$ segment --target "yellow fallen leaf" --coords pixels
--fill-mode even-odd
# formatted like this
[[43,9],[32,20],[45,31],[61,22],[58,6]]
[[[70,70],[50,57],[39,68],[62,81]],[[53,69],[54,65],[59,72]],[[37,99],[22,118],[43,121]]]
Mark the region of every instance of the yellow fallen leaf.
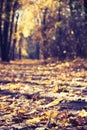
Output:
[[56,118],[58,114],[58,112],[56,111],[52,111],[51,114],[51,118]]
[[46,85],[52,84],[51,83],[51,81],[50,80],[46,80],[42,82]]
[[6,122],[7,123],[12,121],[12,116],[10,114],[7,118],[6,116],[6,120],[5,118]]
[[15,110],[14,109],[11,115],[15,115],[13,116],[17,115],[17,111]]
[[55,92],[62,91],[66,90],[67,86],[55,86],[54,88],[53,86],[52,92],[57,93]]
[[66,62],[65,65],[67,67],[71,66],[70,65],[69,62]]
[[69,126],[69,123],[67,121],[64,125],[65,127]]
[[29,76],[27,76],[26,78],[26,82],[27,80],[28,82],[32,80],[33,79]]
[[51,113],[51,110],[48,110],[43,113],[48,117],[50,117]]
[[13,103],[9,106],[12,108],[15,108],[15,102],[11,102]]
[[18,84],[11,84],[9,87],[10,90],[19,89],[19,87],[21,87],[20,83],[16,83]]
[[52,92],[56,93],[57,91],[58,93],[59,87],[60,86],[55,86],[54,88],[53,86]]
[[58,103],[59,105],[59,102],[63,99],[57,99],[48,104],[43,107],[46,108],[57,105]]
[[46,118],[48,119],[49,123],[56,123],[57,121],[58,111],[52,110],[48,110],[44,113]]
[[25,109],[24,109],[17,110],[19,111],[17,112],[22,114],[27,112],[27,110]]
[[49,118],[53,118],[53,119],[57,117],[58,113],[57,111],[51,110],[47,110],[45,113],[45,115]]
[[41,118],[39,117],[35,117],[37,118],[30,119],[26,121],[26,124],[34,124],[39,123]]
[[86,112],[83,108],[81,112],[80,111],[78,115],[82,117],[86,117],[87,115],[87,110]]
[[0,102],[0,109],[4,109],[8,107],[7,106],[6,102]]

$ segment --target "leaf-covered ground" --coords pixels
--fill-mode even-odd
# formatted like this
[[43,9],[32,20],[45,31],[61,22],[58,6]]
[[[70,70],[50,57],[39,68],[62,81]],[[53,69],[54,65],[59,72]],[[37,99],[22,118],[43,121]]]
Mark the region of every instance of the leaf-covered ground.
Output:
[[87,130],[87,60],[79,58],[71,61],[59,62],[61,61],[48,61],[44,62],[40,61],[30,61],[26,60],[20,61],[16,61],[12,62],[9,64],[6,63],[0,64],[0,130]]

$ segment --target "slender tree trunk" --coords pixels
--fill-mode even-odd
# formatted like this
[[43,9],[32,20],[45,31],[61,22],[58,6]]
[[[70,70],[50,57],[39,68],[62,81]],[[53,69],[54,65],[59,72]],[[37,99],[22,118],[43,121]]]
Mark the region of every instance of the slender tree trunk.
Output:
[[[58,57],[61,61],[62,60],[64,59],[63,52],[62,39],[62,28],[59,26],[57,31],[58,37],[57,47],[58,45],[60,50],[59,51]],[[61,4],[60,7],[58,9],[58,16],[57,20],[58,22],[62,22],[61,15]],[[61,2],[61,0],[58,1]]]
[[2,44],[2,13],[3,5],[3,1],[0,1],[0,48]]
[[1,36],[1,57],[2,61],[7,61],[5,62],[9,61],[9,54],[8,56],[9,52],[9,48],[8,35],[9,24],[10,22],[9,23],[10,19],[11,3],[11,0],[8,2],[8,0],[5,0],[1,1],[1,7],[2,5],[1,10],[2,10],[1,19],[1,26],[0,24],[1,28],[1,32],[0,30]]
[[84,6],[85,18],[87,22],[87,0],[84,0]]
[[[15,51],[16,41],[16,37],[13,41],[12,52],[12,60],[16,59],[15,58]],[[17,27],[18,25],[19,13],[16,18],[16,23],[14,23],[14,33],[18,32],[17,31]]]
[[3,56],[5,57],[2,57],[2,60],[5,61],[9,61],[9,52],[10,48],[9,37],[9,33],[10,19],[10,14],[11,10],[12,2],[11,0],[8,2],[8,0],[6,2],[5,11],[6,15],[7,15],[5,20],[4,23],[4,32],[3,33],[4,41],[3,45],[4,43],[3,47],[4,51],[4,55],[3,54],[3,50],[2,52],[2,56]]
[[[82,56],[81,45],[82,38],[81,40],[80,36],[80,30],[77,25],[78,20],[75,18],[78,17],[78,5],[75,5],[79,3],[72,3],[76,1],[77,2],[76,0],[72,1],[74,0],[70,0],[70,5],[71,19],[72,19],[71,24],[71,29],[73,30],[74,34],[74,39],[75,37],[74,42],[75,40],[73,47],[73,52],[74,50],[73,54],[74,52],[74,57],[78,56]],[[74,5],[74,6],[73,7],[73,5]],[[76,16],[76,14],[77,14],[77,15]]]
[[[14,22],[15,16],[15,9],[17,4],[17,0],[15,0],[14,2],[13,0],[12,6],[13,4],[11,11],[11,15],[12,13],[11,18],[11,22],[9,32],[10,32],[9,37],[10,47],[10,51],[9,55],[10,59],[14,59],[13,57],[14,53],[13,55],[15,49],[14,42],[15,40],[12,40],[12,37],[13,33],[14,33],[17,31],[14,32],[14,28],[15,24]],[[13,48],[14,46],[14,50]],[[16,43],[17,42],[15,42],[15,43]]]
[[43,17],[42,26],[43,26],[42,30],[43,44],[43,49],[42,50],[44,59],[47,59],[48,57],[47,45],[47,41],[46,30],[47,29],[46,22],[46,17],[48,9],[49,8],[45,8],[44,10]]

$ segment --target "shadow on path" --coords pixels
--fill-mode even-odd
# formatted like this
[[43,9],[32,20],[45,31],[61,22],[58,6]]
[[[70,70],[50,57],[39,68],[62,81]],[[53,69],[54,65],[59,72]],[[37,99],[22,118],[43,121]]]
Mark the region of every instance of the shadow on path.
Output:
[[73,101],[62,103],[58,104],[60,105],[60,110],[67,110],[65,109],[70,110],[76,110],[77,111],[78,110],[87,109],[87,102],[83,100],[75,100],[77,101]]
[[5,96],[11,95],[9,96],[19,98],[21,96],[25,96],[25,98],[30,99],[32,98],[33,94],[29,94],[31,95],[24,93],[23,94],[19,92],[12,92],[8,90],[0,90],[0,95],[7,95]]

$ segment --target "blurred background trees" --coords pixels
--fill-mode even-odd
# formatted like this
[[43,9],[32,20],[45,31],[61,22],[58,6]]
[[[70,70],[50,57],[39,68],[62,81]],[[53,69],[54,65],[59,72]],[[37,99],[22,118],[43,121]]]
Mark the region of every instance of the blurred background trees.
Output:
[[1,0],[0,3],[0,47],[1,57],[2,61],[8,61],[9,59],[13,60],[16,58],[25,58],[38,59],[42,58],[46,59],[50,57],[55,57],[59,59],[72,58],[78,57],[78,56],[87,58],[87,36],[86,38],[87,30],[87,0],[78,0],[80,1],[72,0],[41,0],[11,0]]

